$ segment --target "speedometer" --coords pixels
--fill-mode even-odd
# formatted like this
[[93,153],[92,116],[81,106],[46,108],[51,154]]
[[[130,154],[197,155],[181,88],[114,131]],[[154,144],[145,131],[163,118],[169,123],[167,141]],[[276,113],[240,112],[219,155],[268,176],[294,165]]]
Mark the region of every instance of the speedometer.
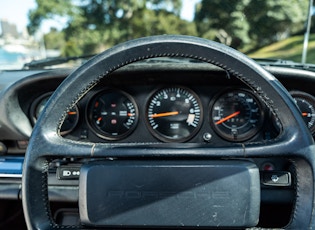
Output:
[[147,122],[150,130],[154,136],[163,141],[172,142],[176,141],[181,142],[186,141],[194,136],[200,127],[202,119],[202,110],[200,101],[196,94],[189,89],[181,87],[172,87],[170,88],[165,88],[158,91],[152,96],[147,106]]
[[236,142],[239,141],[244,141],[249,139],[253,137],[259,130],[262,125],[263,117],[263,113],[260,104],[256,99],[249,91],[241,89],[237,89],[222,94],[213,102],[210,114],[210,122],[213,128],[218,135],[227,140]]

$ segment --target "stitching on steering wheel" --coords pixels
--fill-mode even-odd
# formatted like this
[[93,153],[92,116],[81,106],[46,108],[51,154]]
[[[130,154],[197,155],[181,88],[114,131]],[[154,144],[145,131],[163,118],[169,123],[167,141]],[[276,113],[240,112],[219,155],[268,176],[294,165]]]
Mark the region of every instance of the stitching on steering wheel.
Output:
[[45,211],[47,216],[50,221],[50,225],[53,227],[56,225],[52,218],[51,211],[49,206],[48,191],[48,180],[47,176],[48,172],[48,164],[49,166],[48,160],[45,160],[44,164],[43,162],[42,173],[42,178],[41,176],[42,183],[42,199],[45,205]]
[[[66,108],[62,116],[59,120],[57,126],[57,132],[60,136],[60,131],[63,123],[67,115],[67,111],[71,109],[77,102],[103,78],[120,68],[133,63],[151,58],[164,57],[177,57],[190,58],[198,60],[212,64],[225,70],[243,82],[249,87],[256,92],[256,94],[262,101],[270,110],[278,121],[279,119],[277,111],[273,102],[261,88],[254,82],[244,76],[240,73],[236,71],[217,61],[212,60],[201,56],[197,56],[181,53],[182,54],[168,53],[164,53],[162,54],[149,55],[136,58],[130,60],[112,67],[107,71],[103,74],[100,75],[95,79],[91,82],[83,89],[81,91],[74,99],[70,105]],[[271,140],[267,141],[271,143]],[[277,138],[274,139],[277,140]]]
[[[278,118],[277,110],[272,100],[270,100],[262,89],[254,82],[244,76],[240,73],[236,71],[217,61],[212,60],[201,56],[197,56],[181,53],[182,54],[168,53],[161,54],[149,55],[136,58],[130,60],[112,67],[107,71],[99,76],[88,84],[74,99],[71,104],[67,107],[63,114],[63,116],[59,119],[58,124],[58,129],[57,131],[60,136],[61,126],[67,114],[67,111],[71,108],[90,90],[102,79],[113,72],[122,67],[139,61],[151,58],[164,57],[177,57],[190,58],[198,60],[212,64],[221,68],[225,70],[243,82],[249,87],[256,92],[256,94],[271,111],[276,117],[277,120]],[[49,216],[53,224],[53,228],[58,229],[79,228],[83,226],[61,226],[56,224],[52,221],[51,216]],[[48,204],[48,200],[44,200],[47,207],[45,207],[49,209]],[[47,216],[51,214],[47,212]],[[273,139],[277,141],[277,138]],[[273,142],[271,140],[267,142]],[[297,208],[295,208],[294,211],[295,212]]]
[[[197,56],[185,54],[173,53],[161,53],[159,54],[153,54],[131,59],[123,63],[123,62],[111,68],[107,71],[92,79],[90,83],[80,91],[62,113],[61,117],[57,123],[57,133],[60,135],[61,126],[66,116],[68,110],[75,104],[90,90],[103,78],[118,69],[129,64],[142,60],[158,57],[179,57],[190,58],[198,60],[212,64],[221,68],[234,75],[238,79],[243,82],[253,90],[254,90],[256,94],[271,111],[275,115],[277,119],[279,119],[278,110],[271,99],[270,99],[256,82],[236,71],[217,61],[215,61],[210,58],[208,59],[201,56]],[[52,228],[55,229],[83,228],[85,228],[81,225],[75,226],[64,226],[56,224],[52,218],[51,211],[49,207],[48,190],[48,181],[47,177],[48,171],[48,159],[45,159],[45,161],[42,165],[41,177],[42,193],[42,199],[44,203],[46,214]],[[296,202],[295,207],[293,210],[293,216],[291,220],[297,219],[296,215],[297,211],[302,205],[299,195],[299,191],[303,189],[303,183],[297,183],[300,181],[297,181],[296,196]],[[274,141],[280,137],[281,133],[278,137],[268,142]],[[99,62],[91,66],[99,66]],[[295,166],[299,167],[298,161]],[[300,184],[302,184],[302,188],[300,188]],[[245,147],[243,147],[244,151],[245,153]],[[237,60],[235,57],[233,60]],[[303,172],[303,169],[299,170]]]
[[295,195],[294,206],[291,213],[292,217],[291,220],[296,219],[297,211],[298,210],[300,206],[300,202],[298,194],[299,194],[300,187],[298,175],[298,167],[296,166],[296,162],[293,160],[291,160],[294,176],[293,176],[296,180],[294,182],[294,187]]

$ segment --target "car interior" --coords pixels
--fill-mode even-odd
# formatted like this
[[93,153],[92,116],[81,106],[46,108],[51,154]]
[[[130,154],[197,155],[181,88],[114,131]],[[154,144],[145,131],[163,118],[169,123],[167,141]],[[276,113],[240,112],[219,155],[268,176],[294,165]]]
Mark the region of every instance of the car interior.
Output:
[[313,229],[315,225],[315,144],[315,74],[313,66],[296,63],[258,61],[224,44],[195,36],[179,35],[157,35],[128,40],[90,57],[77,68],[26,68],[18,70],[0,70],[0,229]]
[[[75,226],[81,229],[97,228],[176,227],[205,227],[240,228],[251,227],[278,228],[288,226],[292,228],[306,228],[311,225],[313,206],[313,155],[314,151],[313,138],[309,129],[314,127],[312,119],[306,124],[293,98],[312,113],[314,73],[310,71],[272,66],[261,66],[237,51],[218,43],[193,37],[164,35],[134,40],[113,48],[93,58],[73,72],[68,70],[20,71],[2,72],[1,79],[7,79],[1,93],[1,136],[4,156],[1,165],[1,187],[2,205],[9,211],[2,214],[3,219],[23,218],[21,207],[22,199],[27,225],[31,228],[55,228],[59,226]],[[36,121],[32,137],[28,140]],[[22,163],[24,159],[24,168],[22,177]],[[222,124],[229,119],[231,124]],[[25,158],[19,156],[26,151]]]

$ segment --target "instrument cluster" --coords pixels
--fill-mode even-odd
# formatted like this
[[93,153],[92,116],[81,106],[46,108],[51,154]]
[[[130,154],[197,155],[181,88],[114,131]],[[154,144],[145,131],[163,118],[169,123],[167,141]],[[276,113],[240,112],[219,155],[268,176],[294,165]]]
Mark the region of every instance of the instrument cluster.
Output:
[[[61,129],[61,136],[77,137],[81,139],[89,139],[88,134],[92,134],[101,141],[109,142],[113,141],[128,142],[130,136],[134,136],[131,142],[137,141],[186,142],[192,141],[197,136],[206,142],[214,136],[218,139],[226,142],[239,143],[250,141],[255,141],[258,137],[265,140],[276,136],[280,129],[276,121],[256,95],[249,89],[241,86],[229,87],[222,87],[214,93],[207,95],[207,90],[200,91],[198,87],[176,84],[168,85],[159,87],[151,86],[152,90],[146,89],[141,97],[137,96],[140,92],[135,93],[122,88],[112,87],[101,87],[89,95],[84,102],[75,106],[69,111]],[[307,125],[311,132],[315,133],[315,100],[313,96],[299,91],[292,91],[291,94],[295,100]],[[31,104],[30,115],[33,125],[41,113],[52,92],[40,96]],[[272,131],[267,130],[266,126],[271,127]]]

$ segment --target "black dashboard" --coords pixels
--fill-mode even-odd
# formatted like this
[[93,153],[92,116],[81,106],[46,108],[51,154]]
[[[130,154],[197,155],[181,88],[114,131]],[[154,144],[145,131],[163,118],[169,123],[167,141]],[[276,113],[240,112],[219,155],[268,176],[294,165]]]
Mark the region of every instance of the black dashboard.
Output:
[[[61,130],[61,135],[66,138],[90,142],[133,143],[186,142],[219,146],[230,144],[267,141],[277,136],[281,128],[276,119],[246,85],[228,73],[217,68],[202,64],[192,65],[165,64],[161,65],[135,64],[115,72],[110,77],[100,82],[74,106],[70,108]],[[2,88],[2,95],[0,102],[2,116],[0,137],[3,142],[22,141],[27,141],[32,128],[50,96],[65,77],[69,74],[69,70],[57,71],[52,70],[35,73],[27,77],[22,76],[16,82],[9,84]],[[314,76],[313,72],[275,67],[265,67],[274,74],[290,92],[300,108],[301,112],[310,131],[314,133],[315,123],[315,104],[313,92]],[[14,72],[2,72],[5,78]],[[22,70],[16,74],[23,74]],[[10,144],[8,151],[10,155]]]
[[[61,128],[60,135],[64,138],[77,141],[118,145],[143,144],[150,145],[168,143],[188,143],[194,145],[215,147],[234,146],[267,142],[277,137],[281,131],[281,127],[276,118],[248,86],[226,71],[208,64],[183,62],[161,62],[143,63],[139,62],[125,67],[114,72],[107,78],[100,81],[72,107],[68,111]],[[0,184],[1,197],[16,200],[21,198],[20,189],[23,159],[33,127],[53,92],[72,71],[68,69],[59,70],[38,70],[0,71],[0,141],[1,145]],[[264,66],[264,68],[275,76],[293,96],[310,131],[315,139],[315,94],[314,90],[315,72],[299,70],[288,67],[278,67]],[[50,199],[58,202],[77,202],[78,174],[82,161],[78,159],[59,159],[51,163],[49,173]],[[262,200],[268,203],[284,203],[285,208],[289,206],[287,215],[290,216],[291,199],[294,195],[294,178],[286,184],[279,184],[264,180],[264,174],[262,174],[262,186],[265,190],[262,194]],[[290,160],[280,158],[258,158],[253,160],[261,171],[275,170],[277,172],[291,172]],[[68,177],[67,172],[70,172],[75,176]]]
[[[83,98],[77,105],[70,109],[61,130],[66,138],[94,142],[129,143],[179,142],[204,143],[215,145],[220,145],[251,140],[265,140],[276,135],[276,129],[273,125],[265,124],[267,120],[271,120],[271,116],[248,88],[219,72],[208,73],[179,71],[179,72],[166,71],[162,73],[158,72],[146,73],[135,72],[127,75],[119,74],[113,76],[107,81],[101,82]],[[233,107],[237,107],[241,113],[234,119],[230,119],[230,125],[222,121],[232,113]],[[35,106],[31,106],[31,118],[35,114],[42,102],[34,101]],[[224,123],[223,128],[218,124]],[[39,99],[45,101],[45,97]],[[204,74],[208,75],[206,79]]]

